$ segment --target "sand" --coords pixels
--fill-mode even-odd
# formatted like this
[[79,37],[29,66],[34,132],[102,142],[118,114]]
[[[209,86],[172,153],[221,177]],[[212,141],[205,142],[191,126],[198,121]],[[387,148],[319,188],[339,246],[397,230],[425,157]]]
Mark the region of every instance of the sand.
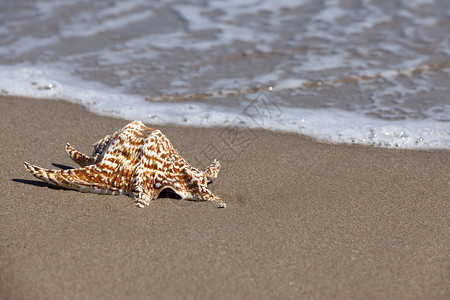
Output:
[[26,161],[47,168],[75,166],[63,150],[67,141],[82,152],[91,153],[93,143],[125,125],[128,121],[89,114],[82,106],[64,102],[7,97],[0,97],[1,146],[0,253],[0,299],[143,299],[156,298],[179,299],[307,298],[328,299],[449,299],[449,181],[450,151],[407,151],[318,143],[302,136],[247,129],[236,133],[232,128],[209,129],[156,126],[166,134],[185,159],[197,167],[206,167],[215,155],[222,160],[223,168],[210,188],[227,203],[227,209],[218,209],[213,203],[184,201],[162,197],[143,209],[136,208],[130,197],[100,195],[55,188],[39,181],[26,172],[22,163]]

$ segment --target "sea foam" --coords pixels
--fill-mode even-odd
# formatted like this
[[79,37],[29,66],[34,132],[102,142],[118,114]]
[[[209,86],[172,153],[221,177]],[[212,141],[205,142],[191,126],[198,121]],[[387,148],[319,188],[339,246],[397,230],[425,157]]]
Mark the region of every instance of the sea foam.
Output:
[[158,124],[215,127],[237,126],[251,130],[257,128],[303,134],[325,142],[358,144],[383,147],[418,149],[449,149],[450,96],[450,50],[447,5],[444,1],[419,0],[401,1],[393,8],[388,2],[364,0],[355,5],[336,0],[317,1],[313,0],[230,0],[205,2],[198,0],[181,3],[173,0],[151,1],[140,0],[118,1],[38,1],[0,3],[0,18],[7,20],[0,30],[0,88],[3,94],[52,99],[61,99],[82,104],[93,113]]

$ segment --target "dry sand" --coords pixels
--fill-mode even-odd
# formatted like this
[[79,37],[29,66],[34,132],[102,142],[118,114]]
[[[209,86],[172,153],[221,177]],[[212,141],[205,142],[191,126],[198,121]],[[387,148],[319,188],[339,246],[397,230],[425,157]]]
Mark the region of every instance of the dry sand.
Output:
[[[137,299],[160,298],[237,299],[242,298],[401,299],[449,299],[449,171],[450,151],[408,151],[322,144],[297,135],[245,130],[236,135],[230,129],[205,129],[153,126],[162,130],[186,159],[197,167],[205,167],[214,154],[222,158],[223,169],[210,189],[227,202],[227,209],[217,209],[214,204],[163,198],[142,209],[136,208],[130,197],[88,194],[51,187],[35,179],[23,167],[23,161],[54,169],[62,165],[74,166],[64,151],[65,142],[69,142],[83,152],[90,153],[92,143],[127,124],[124,120],[96,116],[87,112],[80,106],[64,102],[2,97],[0,101],[1,140],[0,259],[0,299]],[[232,148],[223,147],[229,141]]]

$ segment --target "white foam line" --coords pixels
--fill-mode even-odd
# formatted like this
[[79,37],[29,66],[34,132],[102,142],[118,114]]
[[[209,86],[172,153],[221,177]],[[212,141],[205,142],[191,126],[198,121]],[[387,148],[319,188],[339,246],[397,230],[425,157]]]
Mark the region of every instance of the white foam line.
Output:
[[130,120],[138,119],[156,125],[164,125],[169,124],[186,126],[219,127],[236,126],[250,129],[257,128],[299,133],[326,142],[356,144],[393,148],[418,149],[450,149],[450,127],[448,123],[431,120],[415,120],[389,121],[370,118],[357,113],[328,109],[315,110],[296,108],[285,108],[270,102],[270,97],[252,103],[250,109],[243,107],[225,107],[203,103],[176,102],[172,103],[158,103],[145,101],[142,97],[124,95],[120,89],[106,87],[98,83],[85,81],[65,74],[60,70],[48,66],[44,69],[25,67],[3,67],[0,71],[0,90],[11,95],[52,99],[63,99],[84,105],[89,111],[101,115],[118,117]]

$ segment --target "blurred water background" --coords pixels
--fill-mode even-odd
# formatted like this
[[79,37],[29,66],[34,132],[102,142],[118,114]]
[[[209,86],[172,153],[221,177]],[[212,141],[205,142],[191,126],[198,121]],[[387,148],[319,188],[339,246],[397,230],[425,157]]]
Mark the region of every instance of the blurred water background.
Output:
[[2,94],[66,100],[83,104],[89,110],[97,114],[140,120],[150,124],[171,124],[193,126],[259,128],[300,133],[326,142],[358,144],[398,148],[450,149],[450,0],[280,0],[156,1],[136,0],[118,1],[108,0],[22,1],[4,0],[0,2],[0,88]]

